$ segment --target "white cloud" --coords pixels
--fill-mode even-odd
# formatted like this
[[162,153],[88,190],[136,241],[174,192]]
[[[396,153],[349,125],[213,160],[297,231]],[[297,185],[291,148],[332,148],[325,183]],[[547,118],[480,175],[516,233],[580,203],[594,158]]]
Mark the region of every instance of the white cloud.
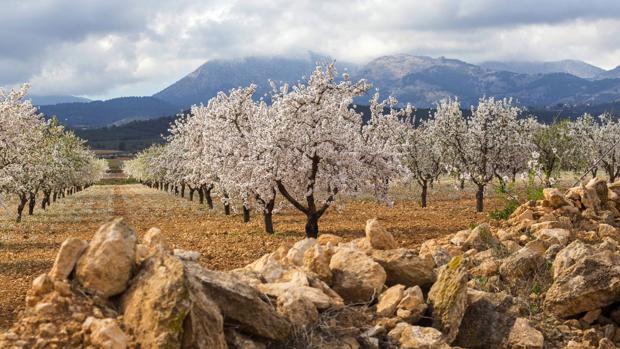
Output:
[[71,94],[105,98],[121,95],[150,95],[180,78],[208,59],[260,55],[304,55],[308,50],[324,53],[341,60],[361,63],[381,55],[400,53],[453,57],[473,62],[495,59],[518,60],[552,60],[568,58],[580,59],[609,69],[620,64],[620,2],[613,0],[568,0],[507,2],[500,0],[395,0],[391,1],[369,0],[340,1],[322,0],[249,0],[183,1],[145,0],[125,1],[117,0],[78,2],[67,0],[48,0],[32,1],[6,0],[0,13],[0,85],[12,85],[22,81],[32,81],[34,94]]

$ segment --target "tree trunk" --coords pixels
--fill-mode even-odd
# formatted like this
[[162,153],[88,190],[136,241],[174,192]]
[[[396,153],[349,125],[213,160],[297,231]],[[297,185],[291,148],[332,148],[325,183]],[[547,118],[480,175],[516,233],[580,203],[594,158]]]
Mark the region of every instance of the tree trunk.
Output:
[[229,200],[228,202],[229,197],[227,193],[224,193],[224,214],[226,215],[230,215],[230,209]]
[[199,198],[199,204],[201,204],[201,206],[204,202],[204,188],[200,187],[198,190]]
[[31,192],[29,195],[28,213],[29,215],[33,215],[34,210],[36,203],[36,194]]
[[305,226],[306,237],[309,238],[317,238],[319,230],[318,226],[318,222],[319,216],[315,213],[311,214],[307,214],[307,222]]
[[272,234],[274,233],[273,222],[273,211],[275,204],[275,196],[274,199],[273,199],[265,205],[265,209],[263,211],[264,224],[265,232],[268,234]]
[[250,212],[249,208],[247,208],[244,204],[243,207],[243,222],[245,223],[249,223],[250,219]]
[[426,208],[427,206],[427,199],[428,185],[428,181],[423,181],[422,183],[421,202],[421,206],[422,208]]
[[459,186],[460,190],[464,190],[465,188],[465,179],[460,179],[460,184]]
[[194,193],[195,189],[190,187],[189,190],[189,200],[192,201],[193,201]]
[[174,185],[174,194],[175,196],[179,196],[179,187],[178,185]]
[[482,212],[484,208],[484,190],[485,186],[483,185],[478,184],[478,189],[476,195],[476,208],[477,212]]
[[17,214],[16,221],[17,223],[21,222],[23,210],[24,209],[26,204],[28,201],[28,199],[25,194],[20,194],[20,199],[19,203],[17,207]]
[[184,198],[185,196],[185,187],[186,187],[185,183],[182,183],[181,186],[181,197]]
[[213,202],[211,195],[211,189],[205,189],[204,195],[206,199],[207,203],[207,205],[211,211],[214,207]]
[[46,209],[47,205],[51,204],[50,203],[50,197],[51,193],[48,191],[44,191],[43,193],[44,195],[41,203],[41,207],[44,211]]

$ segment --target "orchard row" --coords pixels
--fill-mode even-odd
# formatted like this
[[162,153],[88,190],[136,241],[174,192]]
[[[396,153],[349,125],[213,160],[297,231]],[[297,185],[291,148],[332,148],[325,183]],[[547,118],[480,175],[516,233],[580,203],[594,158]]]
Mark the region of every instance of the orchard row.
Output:
[[[220,197],[228,213],[230,207],[243,209],[246,220],[252,207],[263,213],[267,233],[273,233],[272,216],[279,202],[285,202],[306,215],[306,234],[310,237],[317,236],[319,219],[339,197],[370,193],[389,204],[388,190],[391,183],[399,181],[416,181],[422,189],[421,204],[426,207],[428,190],[441,175],[453,176],[462,182],[471,181],[477,189],[477,209],[482,212],[485,189],[493,182],[505,188],[520,175],[550,187],[561,169],[595,173],[602,168],[613,181],[620,173],[620,124],[608,114],[595,118],[586,114],[574,122],[557,122],[550,125],[542,124],[507,99],[482,98],[465,116],[457,99],[447,99],[438,103],[434,112],[423,120],[414,120],[412,106],[399,106],[393,97],[382,101],[376,93],[370,100],[370,119],[366,120],[352,106],[355,99],[367,94],[372,86],[364,80],[352,83],[346,74],[339,80],[333,65],[317,67],[307,81],[292,85],[274,86],[269,101],[253,98],[257,86],[232,89],[228,94],[221,92],[205,105],[193,106],[190,113],[179,118],[172,126],[166,144],[153,146],[125,165],[125,172],[144,183],[158,188],[197,192],[211,204],[211,194]],[[279,194],[286,200],[275,200]]]
[[58,198],[79,190],[97,181],[105,174],[107,163],[97,158],[85,145],[83,141],[57,123],[56,119],[46,120],[29,101],[25,99],[28,89],[26,84],[21,89],[8,92],[0,90],[0,196],[0,204],[4,205],[8,197],[14,196],[18,199],[17,222],[21,221],[23,211],[27,204],[29,214],[33,213],[38,197],[43,210]]

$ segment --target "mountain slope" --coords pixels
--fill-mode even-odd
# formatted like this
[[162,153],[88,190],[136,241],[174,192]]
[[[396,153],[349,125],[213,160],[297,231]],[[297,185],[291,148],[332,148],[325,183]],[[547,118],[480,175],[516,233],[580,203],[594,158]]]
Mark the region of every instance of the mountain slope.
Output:
[[481,67],[497,71],[506,71],[523,74],[539,74],[562,73],[570,74],[581,78],[588,79],[597,78],[606,72],[604,69],[595,66],[579,60],[562,60],[558,61],[541,62],[523,61],[509,61],[505,62],[495,61],[485,62],[480,65]]
[[[316,66],[317,62],[327,63],[333,61],[330,57],[309,53],[306,58],[267,57],[250,57],[239,59],[221,60],[210,60],[191,73],[152,96],[174,105],[186,108],[194,104],[206,103],[220,91],[228,92],[230,89],[242,86],[246,86],[252,83],[257,85],[256,96],[260,97],[271,92],[269,81],[294,83],[310,75]],[[354,67],[350,63],[336,64],[340,66]],[[343,68],[338,70],[343,73]]]
[[84,103],[92,101],[87,98],[82,97],[59,95],[29,95],[28,98],[31,99],[33,105],[39,106],[44,105],[52,105],[62,103]]
[[153,118],[175,114],[180,111],[180,108],[155,98],[151,97],[123,97],[102,101],[94,101],[87,103],[65,103],[53,105],[42,106],[38,107],[41,112],[48,116],[56,115],[62,123],[71,127],[98,127],[135,120]]

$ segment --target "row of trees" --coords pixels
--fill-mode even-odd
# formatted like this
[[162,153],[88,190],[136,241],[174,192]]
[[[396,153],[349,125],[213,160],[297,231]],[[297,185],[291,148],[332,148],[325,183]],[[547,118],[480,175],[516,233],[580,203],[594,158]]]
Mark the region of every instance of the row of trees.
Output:
[[[586,115],[574,123],[539,124],[534,117],[522,117],[524,112],[507,99],[484,98],[465,116],[458,100],[443,100],[428,118],[419,121],[412,118],[413,107],[398,108],[394,97],[381,101],[376,93],[371,99],[369,121],[352,108],[353,100],[368,93],[372,85],[364,80],[352,83],[346,74],[337,80],[334,65],[317,68],[307,81],[293,85],[274,86],[270,104],[253,98],[256,89],[254,85],[220,93],[205,105],[194,106],[189,114],[181,117],[172,125],[167,144],[147,149],[125,165],[126,173],[149,185],[183,194],[188,187],[192,198],[195,190],[211,204],[212,192],[222,200],[226,211],[242,208],[246,222],[252,207],[263,213],[266,232],[273,233],[272,216],[278,202],[285,202],[306,215],[306,235],[312,237],[318,235],[318,220],[339,197],[371,192],[379,199],[389,204],[388,191],[391,183],[398,181],[416,181],[422,189],[421,204],[426,207],[428,190],[441,174],[449,174],[463,181],[471,181],[477,188],[477,209],[482,212],[485,189],[495,180],[503,187],[520,173],[533,173],[550,186],[559,170],[571,166],[575,169],[590,165],[610,166],[617,177],[619,164],[615,161],[620,153],[617,143],[611,153],[606,150],[619,138],[618,122],[604,115],[600,121]],[[607,159],[596,164],[589,161],[597,155]],[[275,200],[279,194],[286,200]]]
[[83,141],[57,123],[56,119],[45,120],[29,100],[25,99],[29,86],[25,85],[20,89],[7,92],[0,90],[0,194],[5,197],[14,196],[18,198],[17,216],[16,221],[21,221],[23,211],[27,204],[29,214],[33,213],[38,197],[42,208],[44,209],[58,198],[77,191],[97,181],[105,174],[107,163],[97,158],[85,145]]

